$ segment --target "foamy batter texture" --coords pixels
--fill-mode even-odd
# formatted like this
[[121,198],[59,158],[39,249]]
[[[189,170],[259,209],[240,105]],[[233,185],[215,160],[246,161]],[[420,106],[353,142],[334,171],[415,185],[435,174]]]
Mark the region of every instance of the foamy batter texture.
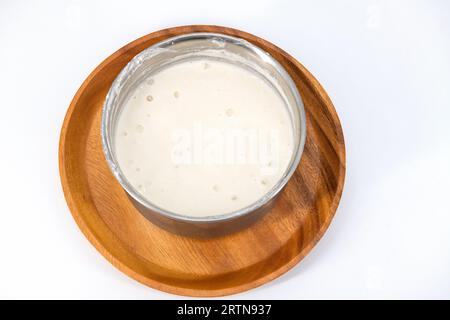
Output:
[[261,77],[242,67],[230,63],[210,60],[197,60],[174,64],[148,77],[129,97],[120,113],[116,129],[115,152],[120,168],[128,181],[149,201],[160,208],[182,215],[201,217],[229,213],[251,205],[266,194],[279,180],[285,172],[293,153],[293,131],[289,115],[283,99],[273,87]]

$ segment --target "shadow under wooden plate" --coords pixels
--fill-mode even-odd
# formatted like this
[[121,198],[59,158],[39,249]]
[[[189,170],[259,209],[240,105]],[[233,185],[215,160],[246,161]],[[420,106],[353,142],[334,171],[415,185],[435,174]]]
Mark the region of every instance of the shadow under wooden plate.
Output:
[[[278,277],[299,262],[312,248],[321,237],[331,222],[339,202],[343,186],[345,173],[345,152],[343,135],[338,117],[331,102],[326,93],[314,77],[295,59],[271,43],[250,34],[230,28],[200,25],[179,27],[162,30],[137,39],[111,55],[92,72],[79,89],[72,101],[62,127],[59,150],[59,165],[63,189],[69,207],[81,230],[93,245],[116,267],[133,278],[153,288],[176,294],[194,296],[223,296],[251,289]],[[124,66],[138,53],[149,46],[166,38],[192,32],[216,32],[244,38],[268,52],[284,66],[296,83],[305,104],[307,123],[307,137],[304,151],[299,167],[271,211],[251,227],[230,235],[211,239],[195,239],[172,234],[154,225],[143,217],[133,206],[107,166],[101,147],[100,126],[102,105],[113,80]]]

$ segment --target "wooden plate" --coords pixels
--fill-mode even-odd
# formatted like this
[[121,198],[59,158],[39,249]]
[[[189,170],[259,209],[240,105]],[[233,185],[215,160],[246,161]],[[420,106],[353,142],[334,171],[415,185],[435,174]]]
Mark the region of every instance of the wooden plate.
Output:
[[[263,284],[281,275],[298,263],[313,247],[329,226],[338,205],[343,187],[345,172],[345,152],[343,135],[337,114],[328,96],[318,82],[299,62],[282,50],[270,43],[253,35],[230,28],[200,25],[179,27],[162,30],[137,39],[111,55],[92,72],[79,89],[71,103],[62,127],[59,149],[59,161],[61,180],[66,200],[73,216],[84,234],[103,256],[124,273],[142,283],[154,288],[176,294],[194,296],[223,296],[247,290]],[[142,50],[153,44],[169,37],[192,32],[216,32],[244,38],[267,51],[284,66],[296,83],[304,101],[307,119],[307,137],[304,152],[298,169],[282,193],[273,210],[249,228],[233,234],[213,239],[194,239],[173,234],[159,228],[147,220],[134,208],[108,168],[101,149],[100,124],[102,104],[113,80],[126,63]]]

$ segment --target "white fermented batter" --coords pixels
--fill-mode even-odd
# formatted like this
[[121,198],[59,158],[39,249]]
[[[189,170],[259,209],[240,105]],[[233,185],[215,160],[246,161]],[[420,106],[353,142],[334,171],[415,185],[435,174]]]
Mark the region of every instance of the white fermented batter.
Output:
[[241,67],[229,63],[209,60],[198,60],[178,63],[150,76],[131,95],[120,114],[117,126],[115,152],[121,169],[128,181],[148,200],[163,209],[188,216],[206,216],[223,214],[238,210],[255,202],[270,190],[282,176],[290,161],[293,150],[293,131],[287,109],[277,91],[260,77]]

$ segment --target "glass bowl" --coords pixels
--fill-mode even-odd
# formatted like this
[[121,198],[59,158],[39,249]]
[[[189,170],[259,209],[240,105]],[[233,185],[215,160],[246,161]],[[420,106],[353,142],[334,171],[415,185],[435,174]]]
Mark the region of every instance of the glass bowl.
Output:
[[[297,168],[303,151],[306,135],[306,127],[304,106],[300,95],[294,82],[285,69],[268,53],[245,40],[227,35],[214,33],[190,33],[167,39],[155,44],[144,50],[133,58],[121,71],[114,81],[107,95],[103,108],[101,127],[102,143],[104,153],[108,164],[113,174],[127,194],[135,207],[148,219],[154,223],[172,232],[186,236],[205,237],[220,235],[236,231],[249,225],[259,218],[270,209],[280,192],[287,183]],[[289,114],[294,135],[293,139],[294,143],[292,157],[284,173],[275,185],[262,197],[251,205],[230,213],[200,217],[194,217],[172,212],[159,207],[147,199],[128,182],[117,161],[114,148],[115,130],[119,114],[130,95],[150,74],[176,63],[189,60],[205,58],[233,63],[254,72],[267,81],[275,88],[283,99]]]

